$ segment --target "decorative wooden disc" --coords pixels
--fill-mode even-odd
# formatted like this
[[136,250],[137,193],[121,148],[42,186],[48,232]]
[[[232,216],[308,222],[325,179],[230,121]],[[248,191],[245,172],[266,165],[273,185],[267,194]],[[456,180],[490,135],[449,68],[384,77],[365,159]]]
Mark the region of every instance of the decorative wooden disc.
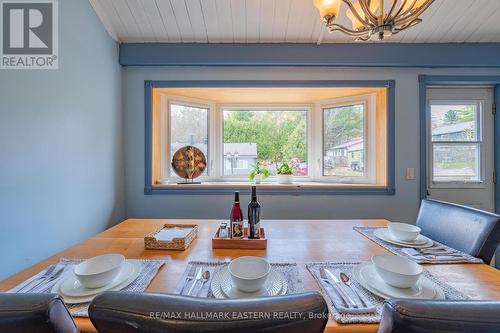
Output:
[[175,173],[180,177],[186,179],[193,179],[199,177],[204,171],[206,167],[206,158],[203,152],[199,149],[193,146],[186,146],[177,150],[174,154],[172,160],[172,167]]

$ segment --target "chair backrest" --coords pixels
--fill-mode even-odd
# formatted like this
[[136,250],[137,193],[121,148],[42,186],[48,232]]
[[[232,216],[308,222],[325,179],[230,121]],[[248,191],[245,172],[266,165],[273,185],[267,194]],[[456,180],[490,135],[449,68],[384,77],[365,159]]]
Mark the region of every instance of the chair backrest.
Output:
[[419,300],[400,300],[395,299],[385,301],[382,309],[380,326],[377,333],[426,333],[430,332],[435,333],[469,333],[473,332],[490,333],[498,333],[500,330],[500,301],[441,301]]
[[237,299],[226,300],[199,298],[168,294],[108,292],[96,297],[92,302],[89,309],[89,315],[92,322],[100,333],[147,333],[188,333],[227,332],[250,333],[260,332],[265,333],[297,333],[301,332],[314,333],[323,332],[328,319],[328,308],[322,296],[316,292],[310,292],[299,294],[248,299]]
[[500,270],[500,246],[498,246],[496,251],[495,258],[495,267]]
[[500,241],[500,216],[492,213],[460,205],[433,200],[422,200],[422,202],[416,223],[422,230],[422,234],[434,240],[471,255],[482,259],[489,264]]
[[28,294],[0,293],[0,332],[19,333],[33,332],[40,333],[75,333],[79,332],[68,310],[60,297],[54,294]]

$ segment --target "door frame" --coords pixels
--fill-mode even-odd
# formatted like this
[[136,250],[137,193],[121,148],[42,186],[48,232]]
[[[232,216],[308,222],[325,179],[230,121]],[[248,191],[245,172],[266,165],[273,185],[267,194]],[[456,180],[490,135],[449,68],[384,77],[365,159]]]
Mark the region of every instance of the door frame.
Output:
[[[439,85],[453,87],[469,87],[489,85],[494,86],[494,95],[493,100],[496,105],[500,105],[500,76],[441,76],[419,75],[419,98],[420,120],[420,199],[427,199],[427,178],[428,174],[427,145],[427,87]],[[500,119],[494,112],[494,169],[496,174],[500,176]],[[495,203],[495,212],[500,214],[500,182],[497,181],[494,185]]]

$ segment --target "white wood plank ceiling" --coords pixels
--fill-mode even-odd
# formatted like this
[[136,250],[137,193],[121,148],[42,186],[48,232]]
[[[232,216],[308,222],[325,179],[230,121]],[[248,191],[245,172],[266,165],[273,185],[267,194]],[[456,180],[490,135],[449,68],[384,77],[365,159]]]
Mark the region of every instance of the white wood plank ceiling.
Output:
[[[89,0],[108,31],[115,39],[121,42],[225,43],[315,43],[319,40],[322,28],[325,32],[321,43],[352,42],[352,38],[339,33],[327,33],[311,0]],[[424,14],[422,23],[397,35],[391,37],[387,42],[401,42],[405,43],[432,42],[500,42],[500,0],[437,0]],[[346,19],[343,12],[339,17]]]

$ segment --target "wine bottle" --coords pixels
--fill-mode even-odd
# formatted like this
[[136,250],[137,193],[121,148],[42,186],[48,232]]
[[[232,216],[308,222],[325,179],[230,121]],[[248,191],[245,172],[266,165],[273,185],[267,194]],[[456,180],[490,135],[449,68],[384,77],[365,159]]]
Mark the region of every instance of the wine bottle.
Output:
[[234,202],[231,211],[230,216],[231,238],[242,238],[243,236],[243,214],[242,210],[240,206],[239,196],[239,192],[237,190],[234,194]]
[[260,217],[261,209],[260,205],[257,200],[256,186],[252,186],[252,197],[251,201],[248,206],[248,222],[249,234],[249,238],[260,238]]

